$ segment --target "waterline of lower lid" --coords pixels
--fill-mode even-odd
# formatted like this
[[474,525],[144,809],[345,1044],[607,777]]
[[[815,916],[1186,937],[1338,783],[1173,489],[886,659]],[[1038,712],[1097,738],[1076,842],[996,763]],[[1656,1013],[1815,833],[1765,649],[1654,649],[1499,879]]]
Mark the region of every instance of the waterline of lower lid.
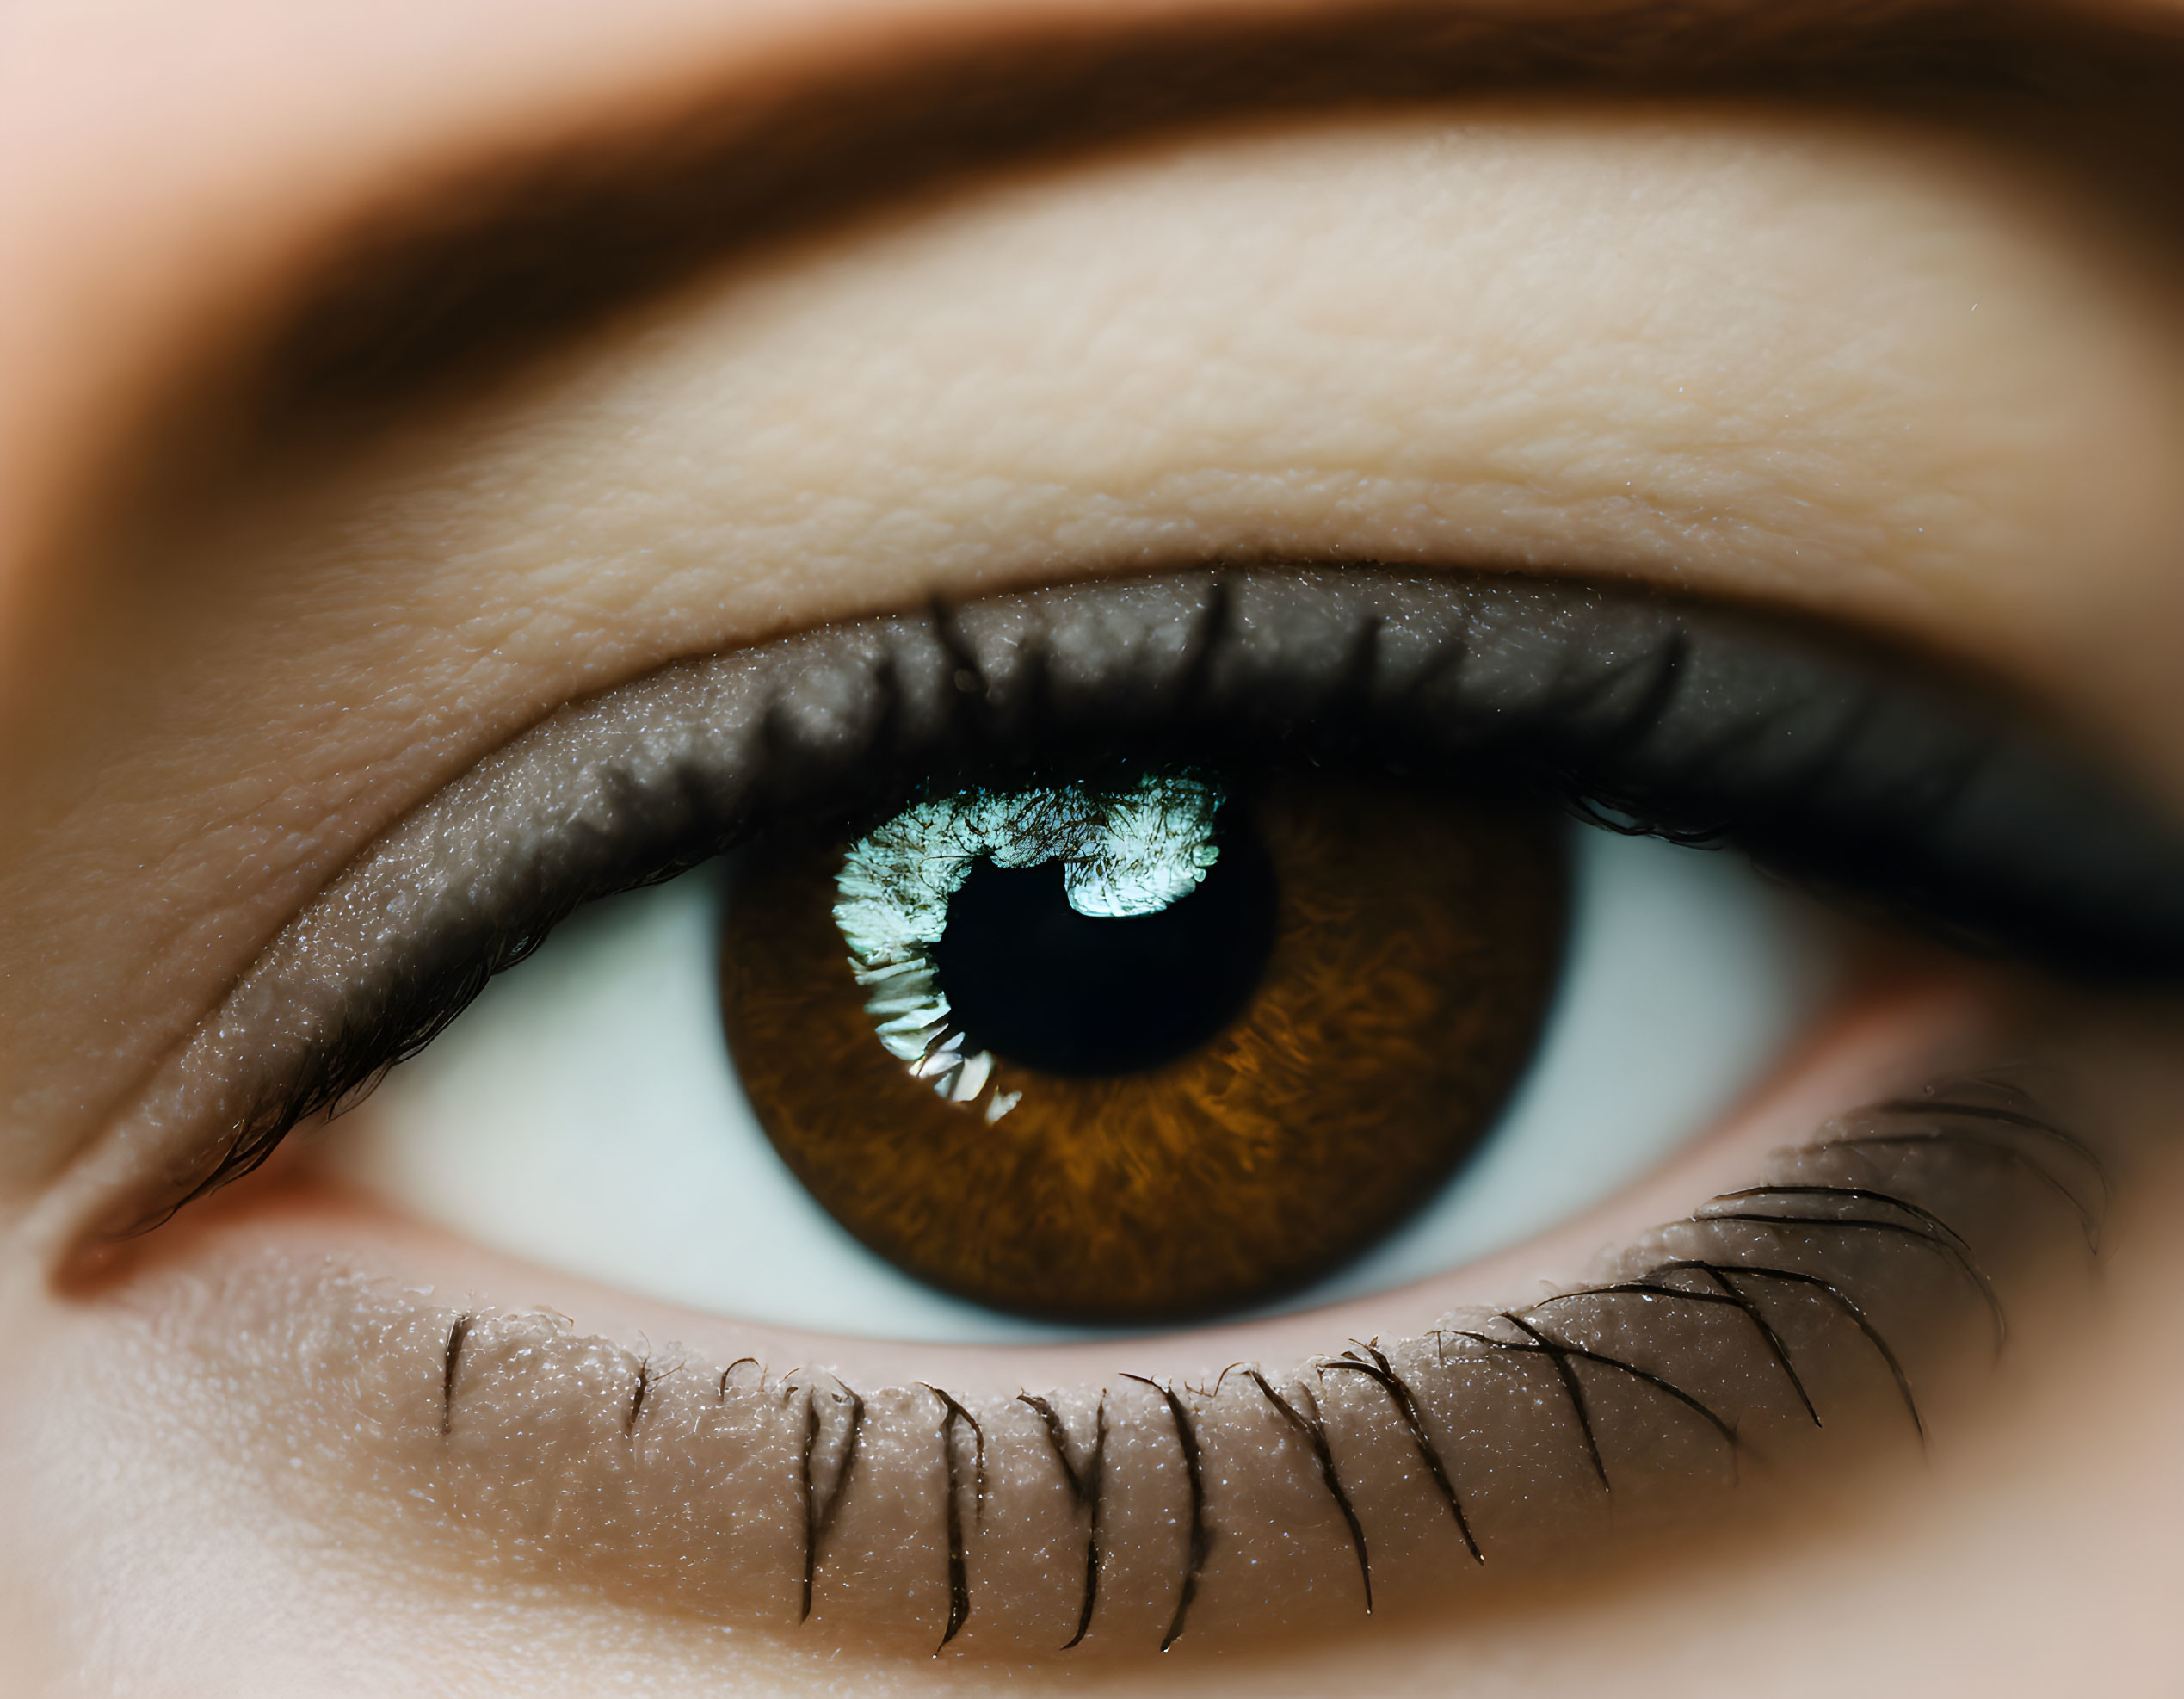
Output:
[[1100,1386],[982,1399],[923,1385],[852,1389],[824,1373],[705,1370],[668,1352],[645,1360],[543,1319],[359,1303],[361,1338],[317,1337],[317,1354],[363,1366],[363,1428],[390,1488],[530,1568],[700,1616],[861,1643],[1075,1656],[1223,1642],[1279,1622],[1360,1618],[1462,1586],[1464,1574],[1517,1572],[1606,1536],[1634,1537],[1655,1517],[1711,1499],[1819,1433],[1876,1428],[1916,1446],[1928,1430],[1921,1395],[1937,1342],[1983,1346],[2006,1319],[2001,1281],[2012,1239],[1996,1222],[2049,1220],[2084,1246],[2096,1243],[2107,1184],[2097,1164],[2037,1106],[1988,1082],[1842,1117],[1819,1144],[1782,1155],[1761,1179],[1653,1233],[1613,1279],[1508,1311],[1457,1318],[1413,1340],[1354,1343],[1278,1374],[1249,1364],[1199,1387],[1123,1372]]

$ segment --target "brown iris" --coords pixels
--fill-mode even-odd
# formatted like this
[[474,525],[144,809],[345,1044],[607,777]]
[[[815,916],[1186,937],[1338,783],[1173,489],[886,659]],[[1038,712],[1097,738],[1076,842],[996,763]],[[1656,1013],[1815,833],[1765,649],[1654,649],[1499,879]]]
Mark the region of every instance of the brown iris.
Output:
[[1137,1323],[1229,1309],[1304,1283],[1364,1249],[1430,1195],[1483,1134],[1530,1055],[1558,967],[1567,891],[1558,823],[1535,810],[1364,781],[1278,775],[1240,790],[1220,807],[1215,862],[1197,888],[1155,914],[1095,918],[1069,906],[1058,861],[1015,868],[978,860],[953,894],[929,962],[968,1053],[991,1054],[990,1075],[956,1102],[883,1045],[835,910],[843,850],[777,843],[753,856],[729,903],[721,957],[727,1039],[757,1118],[802,1183],[861,1241],[919,1278],[984,1305],[1046,1317]]

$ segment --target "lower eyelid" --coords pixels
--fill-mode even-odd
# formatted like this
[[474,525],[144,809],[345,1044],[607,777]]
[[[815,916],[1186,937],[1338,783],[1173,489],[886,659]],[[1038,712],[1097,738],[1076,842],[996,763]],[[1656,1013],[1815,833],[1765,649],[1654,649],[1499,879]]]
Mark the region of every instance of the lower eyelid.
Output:
[[[952,1625],[959,1648],[1003,1656],[1054,1654],[1083,1617],[1089,1535],[1097,1535],[1091,1622],[1077,1655],[1218,1644],[1276,1625],[1330,1629],[1481,1594],[1774,1488],[1850,1440],[1914,1452],[1951,1363],[1980,1360],[1992,1325],[1982,1286],[2008,1305],[2065,1258],[2082,1266],[2106,1179],[2051,1134],[2001,1119],[1882,1112],[1823,1128],[1819,1143],[1770,1159],[1776,1191],[1718,1207],[1731,1214],[1816,1214],[1895,1223],[1908,1232],[1745,1224],[1669,1229],[1638,1241],[1605,1265],[1613,1284],[1674,1259],[1788,1270],[1724,1282],[1703,1273],[1663,1277],[1687,1298],[1627,1292],[1535,1304],[1435,1340],[1333,1346],[1338,1362],[1218,1372],[1202,1342],[1096,1348],[1107,1361],[1077,1387],[1015,1386],[1058,1365],[1038,1353],[986,1357],[983,1382],[858,1386],[812,1368],[784,1376],[673,1348],[632,1351],[553,1318],[472,1310],[276,1257],[239,1268],[213,1348],[229,1386],[244,1389],[237,1443],[280,1460],[318,1454],[340,1463],[310,1490],[333,1492],[315,1513],[377,1524],[398,1541],[440,1539],[449,1562],[507,1566],[520,1575],[650,1607],[833,1643],[929,1653]],[[1885,1140],[1853,1158],[1825,1142],[1864,1134]],[[1825,1199],[1797,1188],[1854,1183],[1861,1196]],[[1341,1319],[1321,1313],[1293,1322],[1331,1335]],[[1107,1430],[1096,1491],[1090,1485],[1103,1405]]]

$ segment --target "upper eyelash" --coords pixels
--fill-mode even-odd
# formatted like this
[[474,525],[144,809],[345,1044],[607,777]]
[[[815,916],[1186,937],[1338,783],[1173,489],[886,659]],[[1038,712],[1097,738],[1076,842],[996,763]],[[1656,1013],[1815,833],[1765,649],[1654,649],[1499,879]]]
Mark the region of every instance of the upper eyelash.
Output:
[[1148,740],[1523,781],[1619,829],[1736,843],[1791,871],[1882,902],[1958,939],[2071,969],[2174,977],[2184,958],[2184,842],[2130,794],[1988,692],[1931,683],[1902,664],[1786,621],[1640,592],[1502,577],[1267,568],[1099,582],[852,623],[683,664],[556,713],[433,797],[366,850],[263,955],[139,1109],[137,1118],[207,1143],[139,1227],[256,1168],[297,1121],[348,1103],[442,1030],[480,990],[582,903],[680,873],[787,816],[848,819],[894,807],[933,774]]

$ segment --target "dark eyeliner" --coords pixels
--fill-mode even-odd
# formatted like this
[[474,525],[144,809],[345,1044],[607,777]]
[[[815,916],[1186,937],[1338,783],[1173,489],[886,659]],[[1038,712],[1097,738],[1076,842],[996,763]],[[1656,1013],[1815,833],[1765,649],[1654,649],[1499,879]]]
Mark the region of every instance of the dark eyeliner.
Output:
[[608,694],[559,709],[413,811],[365,850],[268,949],[141,1104],[134,1119],[174,1155],[163,1193],[129,1223],[139,1226],[255,1168],[298,1121],[343,1103],[442,1030],[480,990],[581,904],[685,870],[784,820],[847,820],[891,807],[933,777],[1107,748],[1362,765],[1435,781],[1488,778],[1543,790],[1632,829],[1734,844],[1786,871],[1967,943],[2076,974],[2170,980],[2184,959],[2184,839],[2127,791],[1997,695],[1930,679],[1898,660],[1795,622],[1634,590],[1494,576],[1263,568],[1094,583],[858,621],[666,668]]

